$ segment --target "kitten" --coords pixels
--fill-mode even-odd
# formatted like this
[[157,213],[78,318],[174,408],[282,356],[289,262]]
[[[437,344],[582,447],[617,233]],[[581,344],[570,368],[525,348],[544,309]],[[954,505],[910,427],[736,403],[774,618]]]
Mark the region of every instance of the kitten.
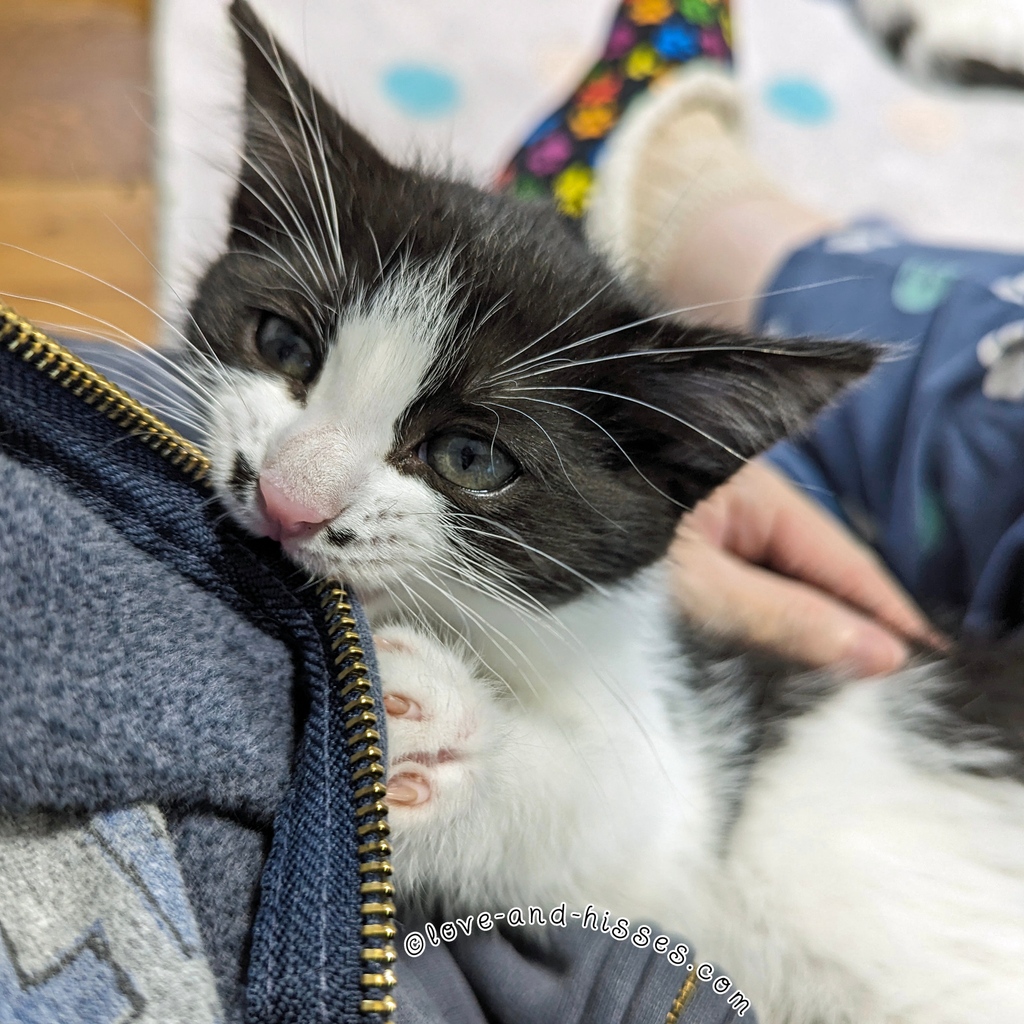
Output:
[[[599,906],[683,932],[730,969],[767,1024],[959,1024],[1024,1019],[1024,695],[1012,670],[929,663],[890,679],[844,685],[763,663],[750,654],[716,652],[677,626],[663,558],[680,515],[750,458],[799,425],[872,365],[874,352],[856,344],[754,339],[675,323],[637,308],[605,269],[548,211],[390,164],[322,99],[244,5],[234,3],[246,67],[245,149],[226,250],[198,285],[192,338],[211,398],[208,431],[216,487],[229,513],[254,533],[274,537],[309,575],[345,578],[363,598],[378,636],[387,707],[396,874],[403,898],[444,915],[531,905]],[[958,717],[958,706],[997,709],[991,722]]]

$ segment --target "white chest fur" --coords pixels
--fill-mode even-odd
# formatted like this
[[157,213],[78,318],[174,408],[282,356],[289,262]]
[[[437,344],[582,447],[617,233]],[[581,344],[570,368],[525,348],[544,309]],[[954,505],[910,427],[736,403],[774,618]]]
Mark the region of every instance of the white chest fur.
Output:
[[[1012,782],[960,773],[901,724],[901,708],[917,682],[911,673],[880,682],[850,684],[791,724],[785,741],[756,764],[736,817],[719,774],[729,744],[727,712],[708,712],[671,640],[670,617],[657,567],[608,595],[593,594],[526,628],[513,613],[475,599],[472,607],[489,628],[469,624],[472,641],[500,686],[483,682],[484,671],[401,626],[383,631],[410,649],[381,652],[386,691],[397,687],[433,713],[427,723],[390,722],[393,772],[424,771],[431,796],[424,805],[394,808],[397,877],[440,899],[450,911],[593,904],[632,918],[654,920],[695,941],[701,956],[721,960],[753,1000],[766,1024],[978,1024],[1024,1017],[1024,789]],[[416,759],[427,748],[452,751],[452,760],[432,765]]]

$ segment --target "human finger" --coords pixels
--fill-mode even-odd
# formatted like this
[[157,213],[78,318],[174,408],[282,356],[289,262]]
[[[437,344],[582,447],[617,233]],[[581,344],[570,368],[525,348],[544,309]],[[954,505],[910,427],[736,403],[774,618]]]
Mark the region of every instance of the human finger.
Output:
[[899,669],[910,655],[907,644],[884,627],[815,588],[750,564],[699,540],[689,545],[684,538],[674,550],[674,584],[676,596],[687,618],[711,632],[765,649],[812,667],[834,667],[858,677],[884,674]]
[[945,642],[874,553],[835,518],[804,495],[789,480],[766,464],[753,462],[685,519],[682,527],[703,535],[709,542],[742,558],[818,588],[874,618],[898,635],[934,646],[943,646]]

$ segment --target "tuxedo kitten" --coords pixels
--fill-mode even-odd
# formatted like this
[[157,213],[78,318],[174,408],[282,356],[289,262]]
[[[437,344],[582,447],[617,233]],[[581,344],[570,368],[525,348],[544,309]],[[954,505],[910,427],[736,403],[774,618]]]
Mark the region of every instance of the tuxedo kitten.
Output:
[[515,907],[594,904],[633,920],[657,920],[727,966],[768,1024],[961,1024],[1024,1020],[1024,790],[1021,786],[1023,699],[1006,667],[930,663],[888,679],[842,685],[761,662],[750,653],[718,651],[680,630],[669,594],[665,553],[680,515],[750,458],[799,425],[870,367],[875,353],[856,344],[759,339],[679,324],[636,307],[603,266],[549,211],[389,163],[325,102],[242,3],[233,5],[247,69],[244,154],[226,249],[201,282],[194,305],[193,343],[209,395],[208,445],[221,502],[251,532],[274,538],[310,576],[344,578],[364,600],[378,637],[388,713],[391,817],[400,897],[444,915]]
[[892,53],[921,78],[946,80],[964,85],[999,86],[1024,89],[1024,2],[1020,0],[855,0],[858,15]]

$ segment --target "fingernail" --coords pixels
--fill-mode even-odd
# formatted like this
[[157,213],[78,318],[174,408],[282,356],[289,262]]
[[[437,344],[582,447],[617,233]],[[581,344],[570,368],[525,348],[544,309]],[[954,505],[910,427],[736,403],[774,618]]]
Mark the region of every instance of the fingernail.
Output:
[[909,657],[909,651],[906,645],[889,634],[879,630],[870,629],[862,631],[858,634],[841,664],[858,678],[882,675],[896,671],[905,664]]

